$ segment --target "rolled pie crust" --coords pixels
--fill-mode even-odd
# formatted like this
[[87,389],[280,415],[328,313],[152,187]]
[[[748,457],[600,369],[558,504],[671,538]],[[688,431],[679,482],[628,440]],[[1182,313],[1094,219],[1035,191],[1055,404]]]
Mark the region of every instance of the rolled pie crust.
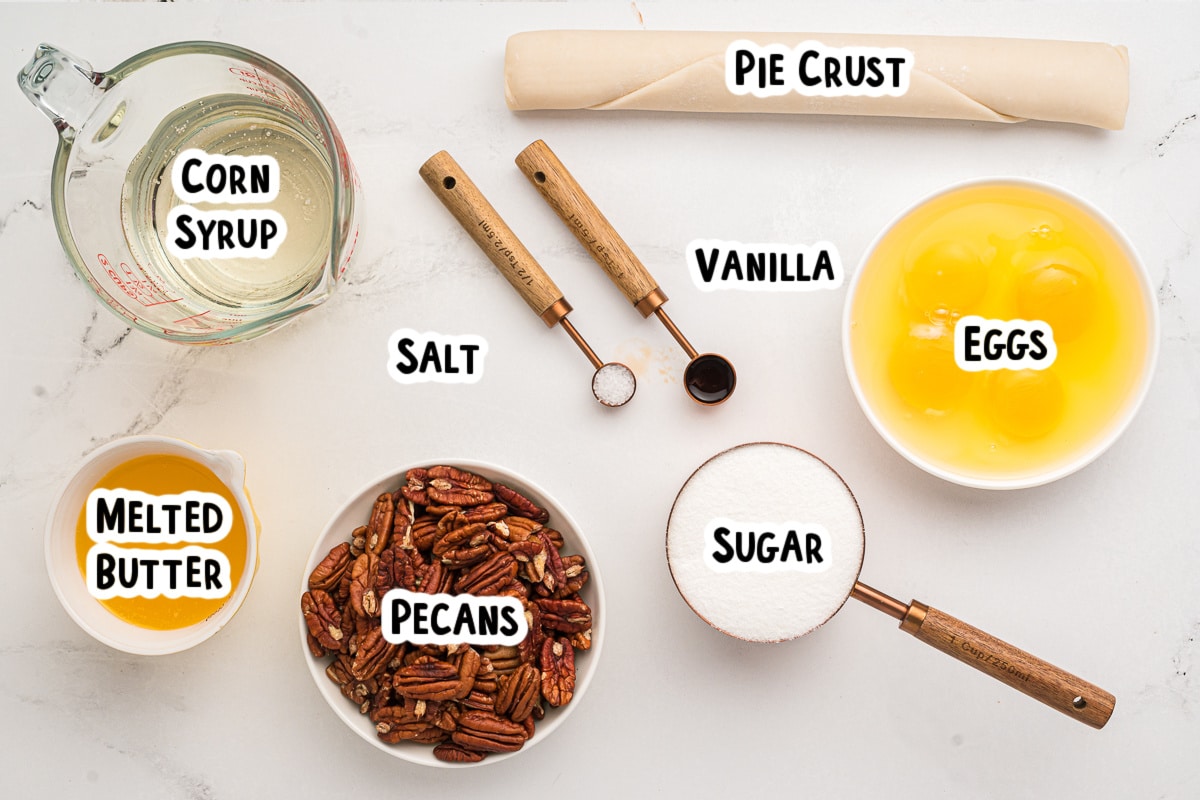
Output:
[[[565,109],[834,114],[960,119],[1012,123],[1031,119],[1079,124],[1114,130],[1122,128],[1129,100],[1128,54],[1125,48],[1104,43],[1000,38],[837,34],[617,31],[535,31],[516,34],[508,39],[505,62],[505,92],[512,110]],[[731,93],[726,87],[724,60],[729,43],[744,38],[761,45],[780,44],[792,48],[809,39],[831,47],[903,47],[915,54],[908,92],[899,97],[810,97],[794,92],[765,98]]]

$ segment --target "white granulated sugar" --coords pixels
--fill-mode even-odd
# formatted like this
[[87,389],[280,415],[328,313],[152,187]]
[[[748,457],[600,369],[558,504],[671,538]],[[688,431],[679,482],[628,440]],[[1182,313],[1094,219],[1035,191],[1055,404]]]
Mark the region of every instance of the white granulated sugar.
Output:
[[[667,554],[670,570],[682,596],[700,617],[723,632],[746,640],[769,642],[796,638],[821,625],[835,613],[848,598],[862,566],[865,538],[861,515],[855,499],[841,478],[821,460],[798,448],[776,443],[757,443],[738,446],[715,456],[692,475],[679,493],[667,524]],[[797,522],[821,524],[829,534],[823,548],[830,566],[820,572],[770,571],[717,572],[705,560],[704,530],[711,520],[720,518],[752,522]]]
[[634,394],[636,385],[635,378],[631,370],[623,364],[611,363],[604,365],[595,373],[592,384],[593,391],[598,400],[602,403],[609,406],[619,406],[625,404]]

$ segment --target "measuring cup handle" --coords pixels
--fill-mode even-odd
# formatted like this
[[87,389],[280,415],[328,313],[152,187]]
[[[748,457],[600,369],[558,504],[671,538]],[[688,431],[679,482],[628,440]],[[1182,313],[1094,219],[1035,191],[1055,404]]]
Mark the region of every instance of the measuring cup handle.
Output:
[[1023,693],[1094,728],[1103,728],[1115,708],[1115,697],[1108,692],[1061,669],[938,610],[913,601],[901,622],[901,628],[932,647],[965,663]]
[[89,63],[43,42],[38,46],[28,64],[18,73],[17,82],[30,101],[48,116],[62,136],[71,138],[93,112],[110,84],[104,75],[94,71]]
[[537,140],[524,149],[515,159],[517,165],[585,248],[643,316],[647,317],[667,300],[648,271],[550,148],[541,140]]
[[444,150],[429,158],[419,170],[421,177],[501,273],[548,327],[555,325],[571,310],[558,288],[453,158]]

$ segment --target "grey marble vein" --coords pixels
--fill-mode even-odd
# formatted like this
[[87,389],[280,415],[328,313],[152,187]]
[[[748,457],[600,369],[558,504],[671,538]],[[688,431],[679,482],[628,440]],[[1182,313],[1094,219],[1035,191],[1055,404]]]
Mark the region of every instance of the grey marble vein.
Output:
[[23,212],[26,208],[31,208],[39,213],[45,209],[45,203],[39,203],[32,199],[25,199],[5,213],[0,215],[0,235],[2,235],[7,227],[12,217]]
[[1157,142],[1154,149],[1156,157],[1160,158],[1164,157],[1173,145],[1173,141],[1182,130],[1191,123],[1195,122],[1198,114],[1192,113],[1176,122]]

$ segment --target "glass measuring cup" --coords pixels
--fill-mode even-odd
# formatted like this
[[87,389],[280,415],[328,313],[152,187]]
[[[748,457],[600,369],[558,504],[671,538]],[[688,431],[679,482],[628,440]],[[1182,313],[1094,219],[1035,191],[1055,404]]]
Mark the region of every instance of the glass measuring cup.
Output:
[[[77,273],[105,304],[135,328],[172,341],[199,344],[230,343],[262,334],[327,299],[347,267],[358,237],[359,182],[341,136],[319,102],[294,75],[268,59],[245,49],[213,42],[182,42],[146,50],[105,73],[94,71],[88,63],[49,45],[40,45],[17,79],[24,93],[51,119],[60,136],[52,173],[53,216],[61,243]],[[172,183],[172,167],[180,153],[196,148],[215,157],[267,155],[275,160],[278,193],[272,201],[192,202],[196,217],[261,208],[279,213],[287,224],[277,250],[270,257],[179,256],[169,247],[170,212],[184,204]]]

